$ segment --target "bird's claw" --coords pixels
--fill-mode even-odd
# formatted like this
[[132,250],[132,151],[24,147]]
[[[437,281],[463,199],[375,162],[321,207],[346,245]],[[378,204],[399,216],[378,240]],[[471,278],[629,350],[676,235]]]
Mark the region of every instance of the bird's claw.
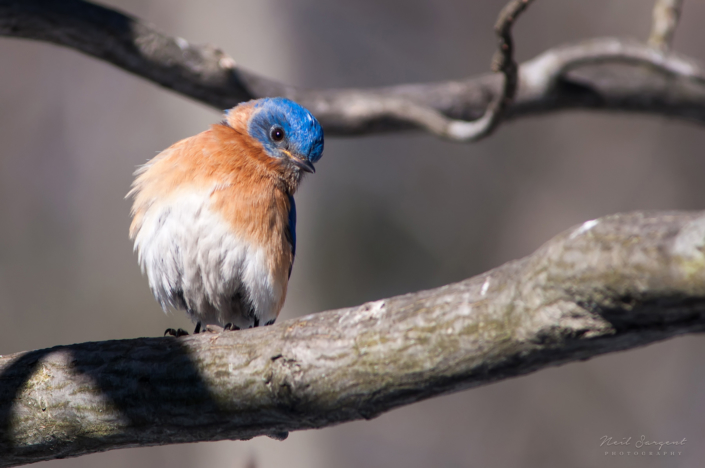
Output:
[[232,323],[228,323],[223,326],[216,325],[210,324],[203,327],[202,332],[205,333],[221,333],[225,331],[232,330],[239,330],[241,329]]
[[[220,327],[216,325],[209,325],[203,326],[201,322],[197,322],[195,329],[193,333],[195,334],[204,333],[221,333],[225,331],[232,331],[239,330],[241,328],[231,323],[227,323],[224,327]],[[186,336],[190,334],[181,328],[177,329],[169,328],[164,331],[164,336],[170,336],[177,337]]]
[[287,431],[277,431],[279,432],[274,432],[266,434],[265,435],[270,438],[278,441],[282,441],[288,438],[289,432]]

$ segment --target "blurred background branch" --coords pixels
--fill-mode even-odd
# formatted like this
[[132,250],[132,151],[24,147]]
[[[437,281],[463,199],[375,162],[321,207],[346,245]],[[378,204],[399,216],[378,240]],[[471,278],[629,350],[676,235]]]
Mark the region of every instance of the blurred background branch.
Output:
[[[513,0],[501,12],[495,27],[499,42],[494,74],[476,77],[457,82],[444,82],[421,85],[400,85],[374,89],[304,89],[280,83],[242,68],[226,53],[213,45],[193,45],[184,39],[167,36],[148,23],[113,10],[80,0],[0,0],[0,35],[46,41],[65,46],[109,62],[139,76],[220,109],[227,109],[245,100],[268,96],[286,96],[309,108],[320,120],[328,135],[355,135],[419,128],[443,138],[459,141],[474,141],[489,135],[502,120],[573,108],[591,108],[613,111],[634,111],[705,122],[705,88],[700,67],[691,59],[670,54],[665,55],[676,27],[681,4],[679,0],[659,0],[654,11],[654,23],[649,46],[614,38],[589,41],[550,49],[520,67],[518,84],[510,29],[516,19],[531,2],[527,0]],[[596,63],[616,66],[619,72],[584,73],[580,77],[568,76],[565,72]],[[649,66],[623,68],[624,64]]]
[[458,283],[365,304],[360,306],[315,314],[257,329],[173,338],[151,338],[78,344],[0,357],[0,466],[5,467],[119,448],[227,439],[249,439],[260,434],[283,438],[288,431],[324,427],[359,419],[371,419],[393,408],[560,364],[643,345],[682,334],[705,331],[705,212],[636,213],[590,220],[555,237],[532,255]]

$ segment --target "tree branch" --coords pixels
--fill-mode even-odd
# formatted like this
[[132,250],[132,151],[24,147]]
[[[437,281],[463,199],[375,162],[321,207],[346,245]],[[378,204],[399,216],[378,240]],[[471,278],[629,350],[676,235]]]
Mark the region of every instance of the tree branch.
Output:
[[475,141],[490,135],[499,124],[506,110],[511,104],[515,97],[518,85],[518,67],[514,57],[514,43],[511,33],[512,27],[519,16],[529,5],[534,0],[512,0],[504,7],[500,13],[494,29],[498,39],[498,49],[493,59],[492,71],[501,73],[505,76],[501,92],[495,96],[482,117],[475,122],[454,121],[452,126],[459,130],[465,126],[474,125],[478,127],[473,134],[462,136],[462,132],[456,131],[455,139],[461,141]]
[[469,121],[449,119],[436,110],[438,118],[442,119],[444,127],[442,131],[435,130],[435,126],[430,125],[422,119],[414,118],[408,120],[437,135],[448,139],[465,142],[476,141],[492,134],[503,118],[505,111],[511,104],[515,97],[518,84],[518,67],[514,58],[514,45],[511,33],[511,29],[518,18],[533,0],[512,0],[501,10],[494,28],[495,33],[498,39],[498,49],[493,57],[492,70],[503,74],[503,86],[487,107],[483,115],[475,121]]
[[[486,110],[494,102],[506,102],[510,95],[505,84],[512,85],[498,73],[456,81],[366,89],[347,89],[309,90],[292,87],[257,75],[236,65],[233,59],[216,47],[192,45],[183,39],[166,36],[150,25],[112,10],[79,0],[0,0],[0,35],[40,40],[66,46],[111,63],[130,72],[220,109],[229,108],[244,100],[268,96],[286,96],[309,108],[319,119],[328,135],[354,135],[415,129],[422,129],[441,137],[456,140],[472,140],[475,134],[484,135],[483,128],[492,128],[500,121],[569,109],[591,109],[648,113],[705,123],[705,85],[701,68],[693,60],[672,54],[666,55],[647,45],[614,38],[598,39],[557,47],[520,66],[518,88],[512,102],[496,116]],[[514,0],[509,6],[525,2]]]
[[264,434],[279,436],[287,431],[323,427],[358,419],[370,419],[395,407],[608,352],[631,348],[685,333],[705,331],[705,213],[626,213],[589,221],[559,235],[530,256],[459,283],[340,310],[311,315],[264,328],[177,338],[151,338],[78,344],[0,357],[0,463],[3,467],[118,448],[223,439],[245,439]]

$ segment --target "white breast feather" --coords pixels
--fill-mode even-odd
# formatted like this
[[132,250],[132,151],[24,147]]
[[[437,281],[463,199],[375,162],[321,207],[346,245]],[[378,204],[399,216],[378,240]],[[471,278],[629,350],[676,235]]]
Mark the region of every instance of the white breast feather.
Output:
[[156,202],[148,208],[135,238],[135,245],[143,271],[147,274],[152,292],[166,312],[169,307],[181,308],[180,299],[176,294],[180,289],[195,313],[194,321],[200,320],[204,324],[224,324],[230,322],[242,328],[252,325],[251,317],[233,317],[229,306],[232,297],[243,283],[261,325],[277,317],[277,310],[285,285],[278,283],[270,271],[266,251],[263,247],[247,242],[234,234],[225,220],[209,208],[210,191],[191,192],[177,194],[162,202]]

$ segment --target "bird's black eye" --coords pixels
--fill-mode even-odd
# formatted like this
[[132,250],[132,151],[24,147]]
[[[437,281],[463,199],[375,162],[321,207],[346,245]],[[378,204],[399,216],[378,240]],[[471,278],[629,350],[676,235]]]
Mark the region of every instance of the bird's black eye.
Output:
[[270,135],[271,139],[275,142],[280,142],[284,139],[285,135],[285,134],[284,130],[280,127],[276,126],[270,130]]

